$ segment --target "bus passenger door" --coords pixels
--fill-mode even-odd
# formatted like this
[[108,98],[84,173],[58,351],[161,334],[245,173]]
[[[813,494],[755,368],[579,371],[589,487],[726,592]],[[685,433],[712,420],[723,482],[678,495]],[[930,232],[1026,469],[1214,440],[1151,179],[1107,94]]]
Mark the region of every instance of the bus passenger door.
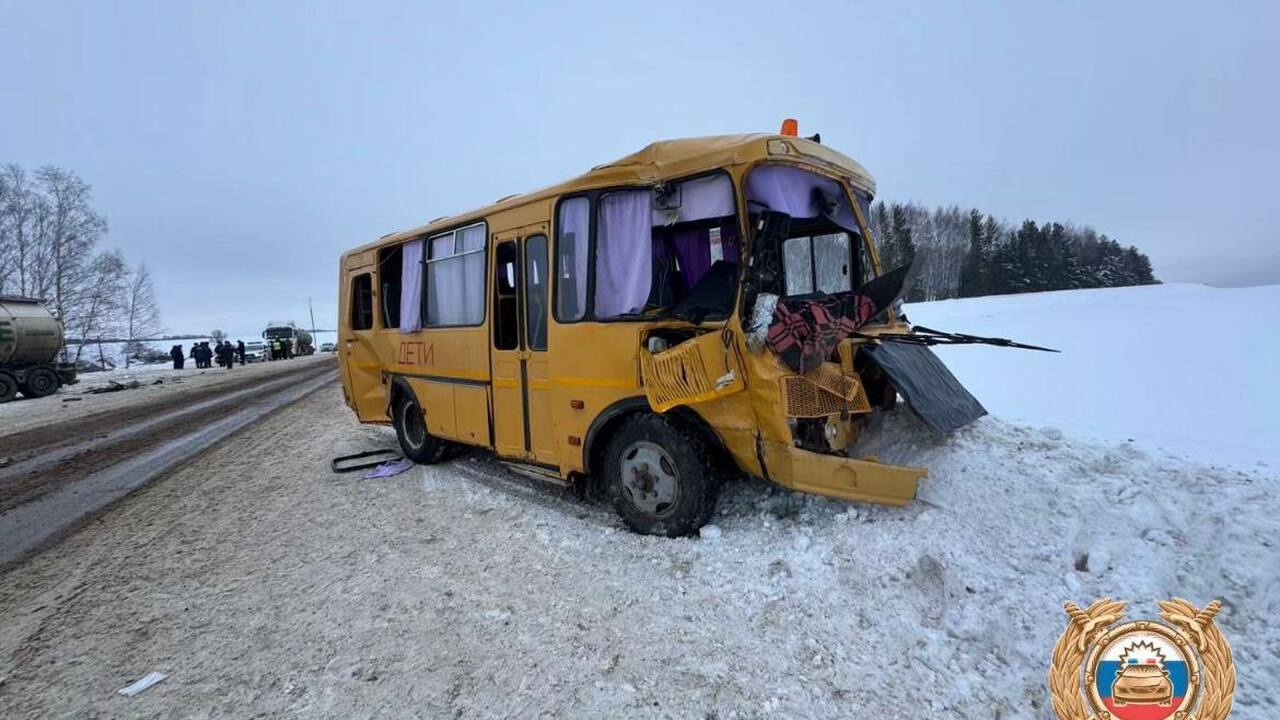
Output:
[[493,410],[494,446],[498,455],[528,460],[528,431],[522,379],[524,360],[520,314],[520,286],[522,277],[518,233],[498,234],[495,240],[495,249],[491,351],[491,379]]
[[546,464],[559,464],[551,410],[551,380],[548,359],[548,326],[550,310],[548,244],[545,228],[538,228],[537,232],[526,237],[523,242],[524,275],[523,280],[524,311],[525,369],[523,383],[531,452],[535,461]]
[[387,421],[387,388],[383,381],[381,367],[374,343],[374,311],[375,303],[372,265],[348,270],[345,277],[347,302],[345,322],[341,323],[343,362],[352,405],[359,419],[366,421]]

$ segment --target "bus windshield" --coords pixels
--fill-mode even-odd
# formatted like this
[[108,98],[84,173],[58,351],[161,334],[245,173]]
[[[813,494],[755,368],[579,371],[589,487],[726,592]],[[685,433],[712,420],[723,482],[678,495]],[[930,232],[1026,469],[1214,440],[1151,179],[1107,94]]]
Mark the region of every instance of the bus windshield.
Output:
[[[793,166],[766,165],[751,171],[746,181],[748,207],[754,225],[760,214],[772,214],[770,228],[775,231],[774,241],[780,243],[775,252],[767,254],[773,267],[762,268],[778,278],[767,291],[786,297],[831,294],[850,291],[871,278],[866,245],[844,186],[837,181],[821,174]],[[865,216],[869,209],[869,199],[859,193],[858,198]],[[781,227],[775,220],[783,216],[787,221]]]

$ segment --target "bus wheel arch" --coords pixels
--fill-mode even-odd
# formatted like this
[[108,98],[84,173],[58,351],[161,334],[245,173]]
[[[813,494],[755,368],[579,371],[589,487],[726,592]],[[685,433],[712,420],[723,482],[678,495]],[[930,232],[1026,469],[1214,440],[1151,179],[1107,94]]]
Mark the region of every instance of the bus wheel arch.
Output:
[[392,380],[388,400],[388,414],[394,427],[401,450],[405,457],[419,464],[432,464],[444,459],[449,448],[449,442],[430,435],[426,428],[425,411],[415,393],[404,378],[397,377]]
[[638,411],[622,415],[614,429],[603,441],[595,472],[610,504],[628,528],[637,533],[673,537],[694,535],[713,516],[723,477],[713,448],[701,430],[669,414]]
[[585,474],[591,475],[599,470],[601,458],[612,436],[630,419],[638,415],[648,414],[664,418],[700,435],[714,455],[719,469],[722,473],[731,474],[736,472],[736,465],[722,439],[703,417],[689,407],[680,406],[661,414],[655,413],[644,396],[635,396],[615,402],[599,414],[589,427],[585,439],[583,461]]

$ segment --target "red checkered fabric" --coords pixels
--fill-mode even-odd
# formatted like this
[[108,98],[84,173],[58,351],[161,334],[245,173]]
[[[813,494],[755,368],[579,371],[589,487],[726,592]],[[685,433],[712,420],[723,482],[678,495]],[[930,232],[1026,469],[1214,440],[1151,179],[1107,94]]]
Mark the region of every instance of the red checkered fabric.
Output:
[[798,300],[780,299],[775,310],[766,338],[766,345],[778,355],[786,365],[803,374],[812,370],[832,356],[838,343],[866,324],[876,312],[875,304],[869,297],[850,292],[831,295],[823,298]]

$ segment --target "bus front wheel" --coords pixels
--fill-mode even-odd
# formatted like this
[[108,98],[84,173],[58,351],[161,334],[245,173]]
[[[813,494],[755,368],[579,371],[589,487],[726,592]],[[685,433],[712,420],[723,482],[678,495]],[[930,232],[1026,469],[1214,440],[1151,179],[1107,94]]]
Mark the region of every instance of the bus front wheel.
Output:
[[714,471],[713,454],[698,434],[656,415],[638,415],[626,421],[611,439],[605,453],[605,481],[612,505],[629,528],[637,533],[673,537],[692,535],[708,522],[713,514],[721,483]]
[[419,464],[433,464],[443,459],[448,446],[443,440],[433,437],[428,433],[424,414],[415,396],[410,392],[402,392],[398,395],[393,411],[393,422],[399,443],[405,457]]

